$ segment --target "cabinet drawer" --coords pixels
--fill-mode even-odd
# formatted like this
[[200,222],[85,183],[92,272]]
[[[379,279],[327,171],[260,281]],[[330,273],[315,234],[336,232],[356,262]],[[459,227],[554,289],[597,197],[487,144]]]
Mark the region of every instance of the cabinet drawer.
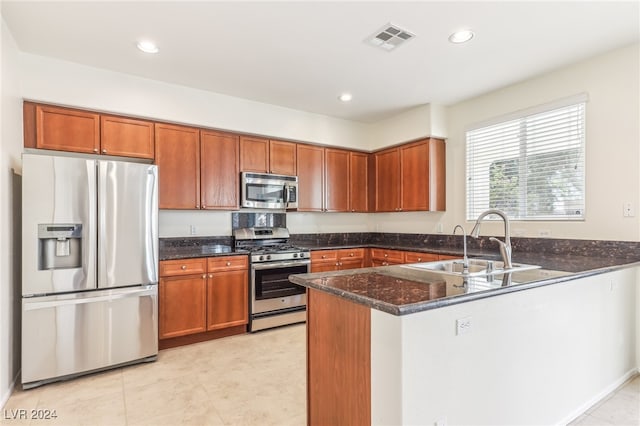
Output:
[[361,248],[357,248],[359,249],[344,249],[338,250],[338,258],[342,260],[342,259],[346,260],[351,259],[363,259],[365,255],[365,249]]
[[172,260],[160,261],[160,276],[173,276],[195,274],[202,274],[206,273],[206,265],[207,267],[206,259],[202,258],[203,259],[190,259]]
[[371,253],[372,259],[384,260],[395,263],[404,263],[404,252],[395,250],[391,250],[372,248]]
[[224,271],[238,269],[248,269],[248,256],[244,255],[240,256],[222,256],[218,257],[208,258],[208,272]]
[[311,251],[311,260],[312,262],[317,261],[321,261],[336,260],[337,262],[338,256],[338,251],[336,250],[317,250],[315,251]]
[[438,254],[431,253],[409,252],[405,252],[405,263],[411,263],[430,262],[439,260]]

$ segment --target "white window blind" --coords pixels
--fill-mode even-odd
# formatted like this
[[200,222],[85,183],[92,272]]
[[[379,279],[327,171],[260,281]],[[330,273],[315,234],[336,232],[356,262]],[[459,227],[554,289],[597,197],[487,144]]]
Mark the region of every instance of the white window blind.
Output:
[[474,220],[487,208],[497,208],[506,212],[510,218],[521,220],[580,220],[584,218],[585,196],[585,97],[583,101],[559,107],[555,105],[544,110],[471,130],[466,133],[467,153],[467,220]]

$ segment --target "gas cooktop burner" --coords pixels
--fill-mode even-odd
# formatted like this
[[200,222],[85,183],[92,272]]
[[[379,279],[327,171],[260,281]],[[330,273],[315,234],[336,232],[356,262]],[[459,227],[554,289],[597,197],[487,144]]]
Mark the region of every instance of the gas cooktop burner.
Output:
[[287,252],[302,251],[302,249],[288,244],[281,244],[283,245],[262,246],[250,247],[252,248],[246,247],[253,253],[266,253]]

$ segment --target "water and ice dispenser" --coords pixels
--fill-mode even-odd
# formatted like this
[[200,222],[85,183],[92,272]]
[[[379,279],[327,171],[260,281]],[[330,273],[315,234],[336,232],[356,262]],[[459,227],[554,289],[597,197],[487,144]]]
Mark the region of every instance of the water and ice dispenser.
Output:
[[59,269],[78,268],[82,267],[82,224],[38,224],[38,270],[44,270]]

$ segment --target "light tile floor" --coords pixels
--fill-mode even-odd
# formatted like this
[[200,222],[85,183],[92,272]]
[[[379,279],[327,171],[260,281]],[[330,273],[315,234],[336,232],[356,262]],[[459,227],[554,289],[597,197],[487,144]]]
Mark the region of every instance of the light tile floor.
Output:
[[[306,425],[305,325],[297,325],[263,332],[232,337],[161,351],[157,362],[127,367],[63,382],[51,384],[26,391],[16,390],[2,411],[1,425],[178,425]],[[572,426],[640,425],[640,376],[636,376],[573,422]],[[57,418],[52,420],[11,420],[19,409],[27,410],[28,416],[32,409],[56,410]]]
[[[192,425],[304,425],[306,421],[305,324],[231,337],[161,351],[157,362],[126,367],[65,382],[55,383],[25,391],[15,391],[2,411],[2,425]],[[26,409],[29,417],[32,409],[56,410],[57,418],[52,420],[9,420],[19,409]]]
[[635,426],[640,425],[640,375],[637,375],[590,409],[571,423],[570,426],[607,426],[611,425],[622,426]]

